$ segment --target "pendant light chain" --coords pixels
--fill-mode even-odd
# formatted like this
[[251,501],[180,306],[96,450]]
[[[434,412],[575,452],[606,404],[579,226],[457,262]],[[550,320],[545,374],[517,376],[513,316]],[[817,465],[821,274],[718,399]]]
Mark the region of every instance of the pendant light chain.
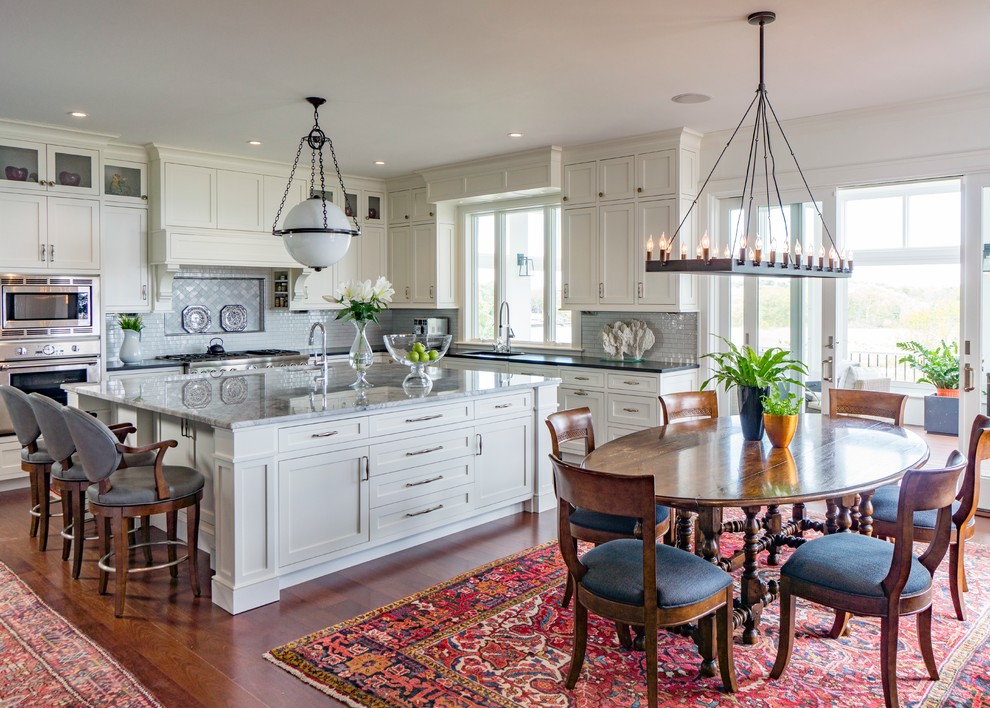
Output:
[[302,148],[306,139],[304,136],[300,141],[290,173],[286,188],[279,206],[273,226],[273,235],[277,235],[276,230],[280,222],[282,213],[290,191],[292,183],[292,178],[296,170],[301,154]]

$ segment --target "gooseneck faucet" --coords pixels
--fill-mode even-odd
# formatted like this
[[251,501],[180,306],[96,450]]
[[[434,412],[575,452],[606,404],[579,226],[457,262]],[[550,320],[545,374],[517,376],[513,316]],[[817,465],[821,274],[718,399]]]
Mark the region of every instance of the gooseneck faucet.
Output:
[[499,308],[497,337],[494,347],[496,352],[506,353],[507,354],[511,353],[511,339],[515,337],[510,325],[510,316],[509,305],[507,301],[503,300]]
[[310,329],[309,338],[309,346],[313,345],[317,328],[321,331],[322,336],[321,351],[322,375],[322,379],[325,384],[328,380],[327,340],[326,328],[322,322],[314,322]]

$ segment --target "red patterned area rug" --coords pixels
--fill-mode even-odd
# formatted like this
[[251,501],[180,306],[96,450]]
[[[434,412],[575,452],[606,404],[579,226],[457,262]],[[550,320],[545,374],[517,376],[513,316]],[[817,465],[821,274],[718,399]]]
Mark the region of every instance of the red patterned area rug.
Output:
[[161,705],[134,677],[103,650],[47,605],[7,567],[0,562],[0,706],[157,706]]
[[[572,611],[559,607],[565,570],[554,541],[487,565],[395,603],[276,648],[266,658],[320,690],[352,706],[540,706],[646,706],[645,665],[642,652],[622,650],[611,624],[590,614],[589,641],[583,670],[574,692],[563,688],[572,644]],[[853,618],[848,636],[836,641],[825,637],[833,617],[823,609],[799,600],[794,655],[783,678],[777,681],[767,679],[775,658],[778,617],[776,602],[764,612],[763,634],[756,645],[742,645],[737,632],[735,655],[740,690],[731,696],[720,691],[719,678],[698,678],[699,656],[691,640],[660,632],[660,704],[705,707],[718,705],[769,708],[796,706],[862,707],[883,705],[879,665],[879,620]],[[973,544],[966,548],[970,592],[966,594],[969,620],[963,624],[954,618],[944,567],[936,576],[934,646],[942,680],[929,682],[917,644],[914,618],[902,621],[897,677],[902,706],[990,706],[990,549]]]

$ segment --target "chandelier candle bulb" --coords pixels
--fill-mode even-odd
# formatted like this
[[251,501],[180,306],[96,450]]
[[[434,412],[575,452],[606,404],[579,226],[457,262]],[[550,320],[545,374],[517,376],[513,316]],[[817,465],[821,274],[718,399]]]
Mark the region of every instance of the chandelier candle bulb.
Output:
[[755,263],[755,255],[752,247],[751,246],[748,250],[748,258]]
[[696,259],[701,260],[702,260],[702,246],[699,244],[696,248]]
[[726,244],[725,246],[724,244],[723,254],[723,258],[726,259],[730,259],[731,257],[731,252],[728,244]]
[[770,250],[769,267],[774,267],[776,259],[776,244],[775,240],[771,240],[770,245]]
[[687,251],[686,244],[682,243],[680,255],[680,259],[682,260],[686,260],[687,258]]
[[738,261],[739,265],[743,265],[745,263],[746,257],[747,242],[745,238],[741,242],[739,253],[739,259]]
[[753,261],[753,264],[758,266],[761,262],[762,246],[762,239],[757,239],[755,246],[755,253]]
[[837,256],[836,252],[834,248],[830,248],[828,255],[828,268],[830,271],[834,270],[834,266],[836,259],[837,261]]
[[853,251],[849,250],[847,258],[847,264],[848,272],[852,273],[853,267]]
[[648,239],[646,247],[647,251],[647,260],[652,260],[653,248],[654,246],[652,238],[652,234]]
[[800,270],[801,266],[801,262],[802,250],[801,245],[799,241],[797,241],[794,246],[794,265],[795,269]]
[[781,251],[781,267],[786,269],[788,267],[790,251],[786,248]]
[[701,254],[702,259],[707,263],[710,259],[709,257],[710,251],[710,244],[709,237],[707,232],[705,232],[700,246]]
[[823,272],[824,268],[824,260],[825,254],[824,247],[820,245],[818,260],[818,270]]
[[809,245],[807,249],[807,270],[812,270],[813,266],[813,246]]

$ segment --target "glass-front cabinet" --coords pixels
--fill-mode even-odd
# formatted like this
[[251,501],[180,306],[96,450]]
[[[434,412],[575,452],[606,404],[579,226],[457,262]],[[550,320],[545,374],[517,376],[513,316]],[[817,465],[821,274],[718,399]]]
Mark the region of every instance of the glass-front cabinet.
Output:
[[101,186],[98,181],[99,151],[15,140],[1,140],[0,145],[0,185],[4,188],[51,191],[70,195],[99,195]]
[[105,201],[136,206],[146,206],[148,198],[147,177],[147,168],[145,164],[123,160],[105,159],[103,170],[103,193]]

